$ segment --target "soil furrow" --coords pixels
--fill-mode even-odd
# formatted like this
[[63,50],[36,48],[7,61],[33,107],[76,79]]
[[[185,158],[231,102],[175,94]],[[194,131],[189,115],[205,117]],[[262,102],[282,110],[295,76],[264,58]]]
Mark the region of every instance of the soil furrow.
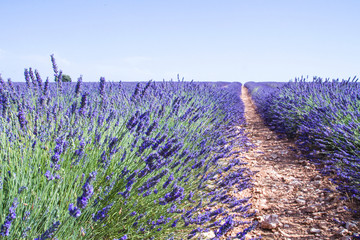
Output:
[[[254,219],[259,221],[259,226],[249,234],[247,239],[261,235],[262,239],[352,239],[348,236],[359,231],[359,223],[347,209],[353,204],[343,198],[329,178],[320,174],[311,162],[300,157],[298,152],[294,151],[295,147],[294,142],[286,139],[278,139],[277,135],[266,127],[258,114],[246,88],[242,88],[242,99],[245,105],[246,126],[249,139],[256,147],[243,155],[251,171],[257,172],[253,177],[254,187],[241,194],[252,196],[251,202],[253,211],[257,211]],[[335,221],[344,222],[347,224],[342,226]]]

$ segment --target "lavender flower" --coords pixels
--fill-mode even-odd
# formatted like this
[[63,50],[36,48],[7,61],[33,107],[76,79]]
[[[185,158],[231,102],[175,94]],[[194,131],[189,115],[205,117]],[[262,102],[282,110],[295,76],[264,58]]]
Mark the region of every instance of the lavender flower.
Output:
[[69,206],[69,208],[68,208],[70,216],[74,217],[75,218],[79,217],[81,214],[81,210],[72,203],[70,203]]
[[184,188],[180,187],[179,187],[175,185],[172,191],[166,194],[165,194],[164,198],[160,198],[159,200],[159,204],[161,205],[165,205],[171,202],[176,201],[181,201],[184,197]]
[[82,95],[81,102],[79,111],[82,115],[84,112],[86,107],[87,101],[87,99],[88,93],[85,93]]
[[19,107],[18,113],[17,115],[20,125],[21,129],[23,129],[24,130],[27,124],[28,123],[26,119],[25,114],[22,108]]
[[63,74],[61,70],[60,69],[58,76],[56,77],[57,81],[56,79],[57,85],[57,86],[61,91],[62,87],[62,80]]
[[48,95],[49,87],[49,79],[47,76],[47,78],[44,85],[43,93],[44,95]]
[[45,175],[46,179],[49,181],[53,180],[54,178],[54,177],[49,170],[47,170],[44,175]]
[[128,239],[127,235],[124,235],[124,236],[118,239],[112,239],[115,240],[127,240]]
[[47,239],[52,238],[56,231],[58,230],[60,223],[59,221],[55,222],[54,222],[51,227],[47,230],[40,236],[34,239],[35,240],[43,240]]
[[140,83],[137,83],[136,87],[135,88],[134,92],[130,99],[130,100],[134,102],[135,101],[137,100],[138,94],[139,96],[141,86]]
[[56,145],[54,149],[54,154],[51,158],[52,165],[50,166],[57,170],[61,167],[58,164],[58,163],[60,159],[60,155],[63,153],[64,149],[65,142],[61,139],[57,139],[56,141]]
[[147,129],[145,134],[148,136],[149,136],[154,129],[157,128],[158,124],[158,123],[159,122],[155,121],[147,128],[149,129]]
[[109,150],[110,156],[116,153],[119,150],[116,147],[116,145],[119,141],[119,139],[115,137],[111,139],[109,144],[109,148],[108,146]]
[[19,188],[18,193],[19,194],[23,193],[21,192],[23,191],[29,189],[25,186],[23,186]]
[[58,73],[58,69],[54,56],[54,54],[51,54],[53,55],[49,55],[51,56],[51,60],[53,68],[53,70],[56,77]]
[[9,87],[12,91],[13,93],[15,90],[14,85],[13,84],[10,77],[9,79],[8,77],[8,85]]
[[32,68],[29,68],[29,75],[35,88],[36,88],[37,84],[35,76],[33,71]]
[[72,203],[70,203],[69,208],[69,214],[72,216],[76,218],[80,216],[81,214],[80,208],[85,209],[89,201],[89,199],[93,196],[94,192],[93,186],[89,184],[96,178],[96,176],[97,172],[95,171],[91,173],[90,174],[85,183],[83,187],[82,186],[83,191],[82,195],[77,199],[77,206],[76,206]]
[[176,221],[175,219],[171,225],[172,228],[175,228],[177,224],[177,223],[179,220],[180,219],[176,219]]
[[246,228],[241,232],[237,233],[236,238],[243,239],[247,233],[256,228],[257,224],[257,222],[254,223]]
[[89,200],[92,196],[94,192],[93,186],[89,184],[95,179],[97,172],[95,171],[91,173],[90,172],[90,176],[87,179],[82,189],[83,189],[83,193],[79,198],[78,196],[77,202],[77,206],[80,208],[84,209],[87,205]]
[[99,93],[102,98],[104,98],[105,94],[105,78],[103,77],[100,78]]
[[2,111],[2,115],[5,119],[6,116],[6,113],[9,108],[9,102],[8,98],[4,93],[1,97]]
[[105,169],[107,169],[108,168],[110,164],[110,160],[105,151],[104,150],[102,154],[101,154],[99,162],[101,167]]
[[166,189],[169,184],[174,180],[174,175],[172,172],[171,174],[167,180],[163,185],[163,188]]
[[190,191],[188,198],[187,198],[190,202],[194,203],[196,201],[192,200],[192,198],[194,194],[194,192]]
[[30,76],[27,68],[26,70],[25,68],[24,72],[26,84],[27,87],[30,88]]
[[5,219],[5,221],[3,225],[1,227],[0,235],[3,236],[8,236],[10,232],[10,229],[12,222],[16,217],[16,209],[18,204],[17,199],[16,197],[13,202],[11,207],[9,209],[9,213]]
[[26,210],[25,215],[22,220],[24,221],[27,220],[31,213],[29,212],[31,211],[27,211]]
[[81,89],[82,81],[82,74],[78,79],[75,89],[75,93],[76,97],[78,97],[80,93]]
[[42,80],[40,75],[38,71],[36,70],[35,69],[35,73],[38,86],[41,91],[42,85]]
[[108,205],[101,210],[100,210],[95,214],[92,215],[92,218],[94,222],[101,221],[105,219],[109,210],[110,210],[114,203],[112,203]]
[[233,217],[231,216],[229,216],[226,220],[225,222],[219,229],[216,233],[217,238],[218,237],[222,236],[227,232],[233,228],[234,224]]
[[140,98],[144,97],[145,94],[147,90],[150,86],[152,82],[152,80],[151,80],[149,81],[148,81],[146,85],[142,91],[140,96],[142,97]]

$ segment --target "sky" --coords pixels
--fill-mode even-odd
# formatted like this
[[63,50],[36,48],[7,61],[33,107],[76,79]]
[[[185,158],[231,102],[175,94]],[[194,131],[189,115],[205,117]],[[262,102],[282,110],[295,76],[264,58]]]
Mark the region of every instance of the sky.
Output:
[[360,0],[226,0],[221,1],[205,0],[132,0],[95,0],[0,0],[0,74],[5,81],[9,78],[15,82],[24,81],[24,68],[37,69],[44,81],[48,76],[53,82],[53,75],[50,55],[54,54],[58,67],[74,81],[82,74],[84,82],[98,81],[103,76],[108,81],[158,81],[176,79],[178,74],[187,81],[222,81],[235,82],[262,81],[288,81],[302,76],[330,78],[346,78],[360,76]]

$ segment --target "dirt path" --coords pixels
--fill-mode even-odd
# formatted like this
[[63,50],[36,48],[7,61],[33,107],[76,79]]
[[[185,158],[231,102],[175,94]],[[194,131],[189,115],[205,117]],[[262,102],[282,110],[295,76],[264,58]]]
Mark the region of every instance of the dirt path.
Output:
[[[245,105],[245,112],[249,137],[251,142],[258,146],[244,155],[250,169],[257,172],[254,176],[254,187],[247,193],[252,195],[251,203],[253,210],[257,211],[255,219],[261,223],[250,235],[247,239],[261,235],[263,239],[350,239],[349,235],[359,231],[360,224],[353,218],[351,213],[344,208],[352,203],[344,201],[336,190],[336,186],[327,178],[318,173],[313,165],[305,159],[301,159],[291,148],[295,146],[293,142],[285,139],[278,139],[276,135],[266,127],[260,117],[255,111],[254,105],[248,94],[247,89],[243,87],[242,92],[242,99]],[[333,219],[348,223],[343,227]]]

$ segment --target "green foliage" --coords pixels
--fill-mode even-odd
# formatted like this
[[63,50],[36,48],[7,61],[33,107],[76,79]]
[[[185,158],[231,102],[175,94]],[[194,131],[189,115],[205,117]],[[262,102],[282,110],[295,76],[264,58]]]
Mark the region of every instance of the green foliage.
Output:
[[71,77],[69,75],[63,74],[62,78],[62,82],[72,82]]

